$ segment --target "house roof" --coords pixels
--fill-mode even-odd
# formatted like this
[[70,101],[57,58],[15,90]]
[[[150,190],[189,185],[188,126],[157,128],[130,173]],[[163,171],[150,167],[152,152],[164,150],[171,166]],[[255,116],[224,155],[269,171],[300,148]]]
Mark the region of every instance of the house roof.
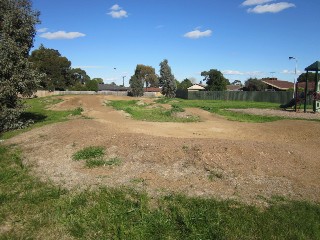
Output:
[[161,92],[161,88],[152,87],[148,87],[143,89],[145,90],[143,91],[148,92]]
[[101,91],[126,91],[130,88],[115,85],[111,84],[98,84],[98,90]]
[[287,90],[294,87],[294,84],[291,82],[279,80],[276,78],[265,78],[267,79],[262,79],[261,81],[267,84],[268,85],[269,85],[280,90]]
[[198,84],[194,84],[194,85],[186,89],[191,90],[202,90],[206,89],[202,86]]
[[304,69],[307,71],[320,71],[320,62],[318,61],[315,62],[306,68]]
[[241,89],[243,87],[239,85],[227,85],[227,91],[237,91]]
[[[309,90],[313,91],[315,87],[315,82],[308,82],[308,90]],[[306,82],[298,82],[298,87],[301,88],[305,88],[305,86]]]

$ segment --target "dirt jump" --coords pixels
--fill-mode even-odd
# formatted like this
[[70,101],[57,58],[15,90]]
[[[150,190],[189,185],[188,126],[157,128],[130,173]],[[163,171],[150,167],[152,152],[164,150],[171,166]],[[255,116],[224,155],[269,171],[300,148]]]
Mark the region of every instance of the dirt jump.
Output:
[[[251,204],[264,204],[274,196],[281,196],[290,199],[320,201],[320,123],[315,121],[297,120],[283,120],[267,123],[246,123],[229,121],[222,117],[199,109],[187,109],[188,114],[197,115],[201,121],[192,123],[163,123],[132,120],[130,115],[105,105],[105,101],[121,98],[110,96],[63,96],[64,101],[54,106],[55,110],[83,107],[85,118],[44,126],[19,135],[7,141],[8,144],[17,144],[22,148],[25,162],[32,164],[34,173],[43,179],[73,190],[92,188],[99,186],[117,187],[122,186],[145,191],[154,197],[165,194],[180,193],[190,196],[211,197],[219,199],[231,199]],[[89,169],[81,162],[72,161],[72,156],[75,152],[88,146],[105,146],[107,157],[118,157],[122,163],[118,166],[105,166]],[[154,101],[142,98],[141,101]]]

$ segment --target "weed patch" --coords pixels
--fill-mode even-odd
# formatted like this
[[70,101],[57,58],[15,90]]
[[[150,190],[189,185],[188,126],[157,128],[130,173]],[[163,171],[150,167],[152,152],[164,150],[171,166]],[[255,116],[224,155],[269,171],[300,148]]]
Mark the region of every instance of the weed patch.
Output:
[[76,161],[85,160],[85,163],[88,168],[91,168],[103,166],[119,166],[122,162],[120,158],[116,157],[111,158],[106,160],[105,157],[105,151],[104,147],[98,146],[90,146],[80,150],[73,154],[72,158]]
[[97,146],[90,146],[78,151],[74,154],[73,155],[73,159],[76,160],[85,160],[92,159],[101,158],[105,155],[105,151],[103,147]]
[[165,109],[162,107],[152,108],[148,108],[148,104],[141,105],[143,104],[137,104],[137,101],[134,100],[130,101],[125,101],[121,100],[119,101],[111,101],[109,104],[113,107],[118,110],[122,110],[130,114],[134,119],[146,121],[161,122],[195,122],[199,120],[198,117],[193,117],[191,116],[187,118],[181,118],[174,115],[174,113],[181,112],[185,111],[184,110],[181,106],[174,104],[173,104],[171,109],[169,110]]

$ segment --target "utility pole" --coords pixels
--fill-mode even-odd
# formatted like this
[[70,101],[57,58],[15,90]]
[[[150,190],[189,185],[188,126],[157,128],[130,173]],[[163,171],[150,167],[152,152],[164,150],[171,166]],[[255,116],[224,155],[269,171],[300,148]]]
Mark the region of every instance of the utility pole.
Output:
[[122,85],[124,88],[124,80],[126,76],[122,76],[123,80],[123,85]]
[[293,98],[294,98],[296,99],[295,110],[296,111],[297,111],[297,95],[296,82],[297,66],[297,58],[295,57],[289,57],[289,60],[295,60],[295,65],[294,80],[294,87]]

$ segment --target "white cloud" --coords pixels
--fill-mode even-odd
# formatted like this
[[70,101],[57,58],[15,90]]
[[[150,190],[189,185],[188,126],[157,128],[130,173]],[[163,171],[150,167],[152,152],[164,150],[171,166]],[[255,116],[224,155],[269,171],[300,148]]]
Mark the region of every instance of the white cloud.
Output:
[[[294,70],[290,70],[284,69],[286,70],[282,70],[281,73],[284,74],[295,74],[295,71]],[[304,73],[300,70],[297,70],[297,74],[299,74]]]
[[245,75],[246,73],[235,70],[225,70],[221,72],[225,75]]
[[42,29],[38,29],[37,32],[42,33],[46,32],[48,29],[49,28],[40,28]]
[[295,4],[286,2],[278,2],[280,3],[267,4],[263,5],[259,5],[253,8],[250,8],[246,11],[259,14],[266,13],[277,13],[286,9],[293,7],[295,7]]
[[244,75],[253,77],[254,75],[254,77],[263,75],[264,73],[260,71],[253,71],[243,72],[236,70],[224,70],[221,72],[225,75]]
[[116,4],[114,5],[110,8],[111,12],[108,13],[109,16],[110,14],[112,18],[120,18],[118,19],[128,17],[128,13],[119,6],[119,5]]
[[211,30],[207,30],[202,32],[200,30],[196,29],[196,30],[189,32],[185,34],[184,33],[184,37],[193,39],[197,39],[203,37],[208,37],[212,35],[212,31]]
[[86,36],[85,34],[78,32],[72,32],[59,31],[55,32],[49,32],[43,33],[39,36],[50,40],[59,39],[73,39]]
[[244,1],[241,5],[246,6],[259,5],[270,2],[275,1],[273,0],[248,0]]
[[121,10],[121,7],[117,4],[113,5],[110,9],[110,10],[115,11]]

